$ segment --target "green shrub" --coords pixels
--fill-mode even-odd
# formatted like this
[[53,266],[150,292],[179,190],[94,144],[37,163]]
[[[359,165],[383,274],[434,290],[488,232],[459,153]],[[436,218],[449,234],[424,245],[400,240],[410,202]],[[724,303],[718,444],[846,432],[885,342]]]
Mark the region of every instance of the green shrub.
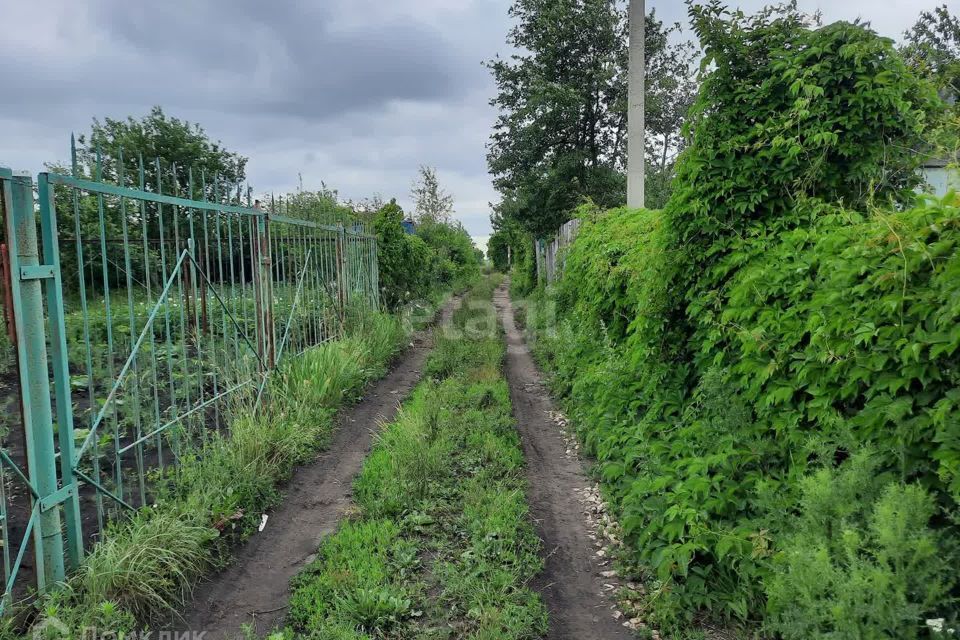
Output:
[[426,297],[430,286],[428,270],[423,267],[430,263],[430,250],[420,238],[406,233],[403,227],[403,210],[392,200],[375,214],[372,227],[377,237],[377,251],[379,271],[379,281],[382,299],[388,309],[395,309],[410,301]]
[[815,209],[795,206],[807,196],[861,210],[872,201],[909,203],[922,179],[918,171],[926,126],[943,107],[933,86],[910,71],[891,39],[881,38],[864,25],[839,22],[811,30],[804,15],[772,6],[751,17],[728,11],[716,0],[691,9],[695,29],[711,67],[689,116],[690,145],[677,162],[676,191],[665,209],[671,233],[676,234],[676,247],[684,252],[678,276],[684,301],[693,306],[689,311],[709,313],[711,300],[702,297],[723,282],[737,263],[717,264],[731,252],[745,258],[763,247],[763,239],[785,229],[807,225]]
[[534,251],[533,238],[528,234],[524,234],[522,242],[514,247],[512,258],[513,266],[511,273],[511,293],[516,296],[524,295],[534,290],[537,286],[536,257]]
[[822,469],[801,481],[800,515],[788,521],[773,575],[767,582],[769,629],[787,640],[813,638],[925,638],[923,617],[930,612],[946,613],[953,608],[948,589],[956,580],[955,568],[944,563],[942,535],[929,526],[937,510],[933,497],[916,484],[901,485],[882,472],[882,462],[866,453],[858,455],[838,470]]
[[376,233],[380,283],[382,299],[389,309],[397,309],[405,304],[433,297],[437,291],[464,286],[480,273],[481,259],[469,235],[461,225],[436,222],[424,222],[417,226],[416,234],[407,234],[403,227],[404,213],[394,199],[375,214],[372,227]]
[[459,223],[452,224],[430,221],[421,221],[416,228],[416,233],[432,251],[434,257],[430,265],[420,265],[419,269],[428,268],[431,272],[431,278],[438,286],[449,287],[459,284],[464,285],[479,275],[481,262],[475,253],[476,249],[468,232]]
[[[617,211],[589,216],[567,258],[567,269],[552,301],[560,319],[554,334],[546,330],[548,299],[541,298],[530,320],[537,337],[536,352],[550,368],[590,451],[597,456],[605,489],[620,509],[625,532],[639,559],[664,586],[654,605],[660,617],[685,616],[693,605],[745,616],[764,608],[763,582],[770,576],[773,549],[783,549],[784,515],[797,508],[801,480],[812,464],[831,466],[867,444],[874,444],[879,465],[897,479],[920,483],[942,508],[955,509],[960,501],[957,430],[960,377],[960,262],[956,249],[960,234],[960,208],[944,200],[894,214],[875,212],[870,217],[822,206],[812,227],[783,232],[768,241],[766,252],[742,263],[730,279],[722,312],[685,366],[697,376],[698,384],[685,392],[680,355],[669,342],[651,346],[643,337],[668,294],[659,274],[669,270],[670,253],[663,251],[653,212]],[[943,548],[941,562],[953,552]]]

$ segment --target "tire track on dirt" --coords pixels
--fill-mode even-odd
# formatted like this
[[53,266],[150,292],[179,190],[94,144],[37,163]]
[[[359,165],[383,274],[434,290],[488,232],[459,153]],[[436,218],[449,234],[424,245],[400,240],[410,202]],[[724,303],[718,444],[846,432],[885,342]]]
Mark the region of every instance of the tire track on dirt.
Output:
[[[241,626],[249,623],[259,635],[271,630],[283,619],[290,594],[290,581],[314,556],[323,538],[334,531],[341,517],[351,504],[352,482],[369,452],[374,434],[384,424],[393,420],[401,403],[421,379],[424,362],[432,347],[432,331],[429,327],[414,334],[411,342],[387,375],[369,387],[360,402],[342,411],[328,448],[313,462],[298,469],[286,487],[284,500],[269,516],[266,528],[236,549],[231,565],[198,586],[181,619],[170,622],[169,628],[179,631],[205,632],[205,640],[244,638]],[[448,324],[453,312],[460,304],[460,297],[450,300],[439,315],[441,326]]]
[[604,584],[590,537],[592,532],[577,493],[591,485],[579,460],[566,456],[567,447],[562,433],[551,416],[554,406],[521,333],[516,329],[507,282],[495,291],[494,301],[506,335],[507,347],[505,371],[526,459],[530,511],[544,546],[545,568],[533,585],[542,595],[550,615],[548,640],[616,640],[633,638],[633,633],[614,618],[614,603],[603,594]]

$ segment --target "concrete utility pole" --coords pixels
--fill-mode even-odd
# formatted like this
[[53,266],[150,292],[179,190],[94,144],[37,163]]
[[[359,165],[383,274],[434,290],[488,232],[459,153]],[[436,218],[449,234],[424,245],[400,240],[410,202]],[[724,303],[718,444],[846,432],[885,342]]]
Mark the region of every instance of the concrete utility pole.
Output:
[[644,103],[645,79],[645,0],[630,0],[628,13],[629,31],[628,103],[627,168],[627,207],[637,208],[644,206],[644,160],[645,120]]

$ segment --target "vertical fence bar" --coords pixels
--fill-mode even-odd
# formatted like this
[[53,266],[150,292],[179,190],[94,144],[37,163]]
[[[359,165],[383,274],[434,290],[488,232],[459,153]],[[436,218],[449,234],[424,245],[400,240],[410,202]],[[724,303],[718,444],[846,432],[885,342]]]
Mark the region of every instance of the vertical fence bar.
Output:
[[345,231],[342,223],[337,223],[336,250],[336,264],[337,286],[337,302],[340,319],[339,321],[342,329],[344,317],[346,302],[345,279],[345,258],[344,254],[345,248]]
[[0,245],[0,280],[2,280],[3,294],[4,320],[8,338],[11,345],[16,344],[16,339],[13,320],[13,309],[12,297],[10,289],[10,267],[8,249],[6,242]]
[[[134,286],[132,263],[130,253],[130,239],[126,198],[120,197],[120,211],[122,235],[125,279],[127,294],[129,333],[131,349],[138,333],[136,325],[136,310],[133,290]],[[132,374],[135,381],[131,389],[133,397],[134,429],[134,440],[139,441],[143,433],[140,387],[142,383],[139,359],[134,355]],[[137,483],[141,505],[146,504],[146,483],[143,444],[138,444],[135,449],[137,477]],[[126,187],[126,170],[123,157],[122,149],[119,150],[117,164],[117,178],[121,187]],[[103,237],[102,242],[107,241]]]
[[263,330],[263,317],[262,308],[263,298],[261,290],[261,284],[259,250],[259,235],[260,215],[255,218],[250,218],[249,225],[251,280],[253,295],[254,330],[256,335],[256,344],[261,363],[261,368],[265,367],[265,344]]
[[[99,227],[100,262],[106,324],[107,347],[105,357],[107,364],[108,380],[113,380],[115,376],[114,361],[115,354],[113,332],[112,308],[110,295],[109,274],[109,263],[107,253],[104,198],[102,194],[97,193],[96,197]],[[117,495],[123,500],[123,486],[122,463],[119,452],[121,447],[117,406],[114,402],[111,410],[114,440],[114,472],[116,485],[115,490]],[[103,165],[101,152],[98,146],[95,153],[95,181],[103,181]],[[94,267],[91,260],[91,272]]]
[[264,299],[263,309],[266,346],[267,364],[270,370],[274,369],[276,365],[274,316],[273,311],[274,300],[273,293],[273,269],[270,220],[269,214],[260,218],[259,223],[262,233],[260,239],[261,244],[260,257],[260,262]]
[[[6,478],[3,464],[0,464],[0,539],[3,543],[2,554],[3,565],[4,571],[3,575],[4,585],[8,583],[11,575],[10,552],[10,544],[8,520],[6,485]],[[0,598],[0,607],[4,607],[8,604],[9,598],[5,588],[4,590],[4,597]]]
[[[192,333],[190,337],[195,355],[195,371],[197,382],[197,399],[200,404],[204,404],[206,396],[204,366],[204,357],[201,338],[203,332],[201,310],[201,285],[198,281],[198,257],[197,234],[195,220],[198,210],[189,206],[187,213],[189,236],[186,242],[190,258],[188,268],[186,272],[189,276],[188,296],[193,299]],[[188,170],[188,182],[189,198],[192,200],[196,199],[193,169]],[[199,420],[202,424],[202,415]],[[200,435],[206,435],[202,431]]]
[[268,371],[275,367],[273,341],[274,329],[272,321],[272,300],[271,291],[272,272],[271,268],[269,230],[270,223],[267,215],[259,215],[255,221],[255,232],[252,244],[255,248],[255,295],[257,311],[257,326],[258,344],[261,349],[261,354]]
[[[146,300],[148,307],[153,305],[149,248],[149,229],[146,202],[141,199],[139,210],[140,214],[143,254],[144,281],[146,292]],[[151,368],[153,387],[153,399],[154,409],[153,413],[154,427],[162,424],[160,414],[160,402],[159,391],[160,379],[157,360],[158,348],[155,340],[152,351]],[[162,435],[158,432],[155,439],[155,445],[157,452],[158,467],[162,469],[164,465]],[[138,183],[140,191],[145,191],[145,174],[142,153],[138,158]],[[165,337],[169,340],[169,316],[168,313]],[[168,348],[166,358],[169,362],[170,354]]]
[[83,540],[77,479],[74,474],[75,437],[68,355],[65,331],[65,316],[54,191],[48,184],[48,173],[41,173],[38,178],[38,186],[43,258],[45,263],[51,267],[53,276],[46,288],[47,307],[49,316],[51,360],[53,366],[62,485],[71,488],[64,502],[64,512],[68,566],[72,569],[78,568],[83,552]]
[[[171,326],[169,292],[163,297],[164,305],[164,318],[167,371],[169,392],[169,409],[172,415],[177,415],[179,403],[174,375],[173,364],[175,347],[171,335],[177,324],[175,317]],[[163,205],[158,202],[156,206],[157,216],[157,227],[161,269],[160,280],[161,296],[163,287],[168,278],[168,264],[166,254],[166,246],[167,240],[165,231]],[[181,346],[183,341],[184,331],[182,287],[182,278],[177,277],[177,307],[179,311]],[[155,161],[156,184],[155,188],[157,194],[163,195],[162,167],[158,157]],[[174,235],[176,239],[175,251],[179,251],[179,237],[176,227],[178,223],[177,207],[173,207]],[[172,449],[175,460],[180,453],[176,434],[174,430]],[[181,348],[179,355],[181,374],[185,373],[184,357],[185,351]],[[178,192],[176,180],[176,165],[172,165],[172,171],[174,178],[173,194]]]
[[381,304],[381,300],[379,280],[378,242],[376,236],[371,237],[372,247],[372,264],[373,286],[373,293],[375,298],[376,308],[379,309]]
[[[84,363],[85,367],[88,405],[91,425],[94,418],[95,394],[93,367],[93,359],[89,308],[87,298],[84,267],[85,261],[83,247],[83,239],[80,218],[80,202],[78,189],[71,189],[72,211],[73,216],[77,267],[78,286],[80,297],[80,308],[82,319],[85,354]],[[80,176],[75,139],[71,134],[71,164],[72,174],[75,178]],[[99,445],[95,440],[93,447],[93,469],[94,477],[99,481],[101,477]],[[96,491],[95,496],[98,530],[103,529],[103,503],[101,493]],[[93,276],[91,270],[91,287],[93,282]]]

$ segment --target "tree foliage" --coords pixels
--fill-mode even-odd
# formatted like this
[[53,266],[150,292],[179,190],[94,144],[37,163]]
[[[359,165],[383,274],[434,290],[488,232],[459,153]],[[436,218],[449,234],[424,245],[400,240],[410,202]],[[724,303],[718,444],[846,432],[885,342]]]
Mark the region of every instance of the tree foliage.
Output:
[[[554,231],[586,197],[603,206],[614,206],[625,201],[625,186],[627,26],[626,13],[614,0],[587,0],[575,3],[559,0],[516,0],[509,12],[516,22],[506,42],[518,51],[508,59],[497,58],[488,63],[499,91],[492,104],[500,110],[491,140],[488,162],[496,186],[505,201],[504,208],[530,232],[541,235]],[[670,86],[661,80],[682,68],[671,59],[665,28],[651,13],[646,22],[646,52],[653,65],[648,67],[648,83],[660,86],[651,103],[651,127],[672,128],[677,120],[669,112],[683,109],[683,100],[673,101]],[[652,140],[666,139],[666,147],[677,143],[675,130],[652,135]]]
[[[403,228],[403,212],[393,199],[385,205],[379,195],[356,204],[343,200],[336,190],[322,183],[316,192],[302,189],[282,197],[264,197],[263,206],[292,217],[319,223],[353,225],[360,219],[370,223],[367,230],[377,235],[383,300],[392,309],[412,300],[430,297],[438,290],[479,271],[480,262],[469,236],[460,225],[449,222],[453,199],[438,186],[434,169],[421,167],[423,197],[419,202],[424,219],[420,236],[408,235]],[[246,202],[247,194],[236,188],[244,180],[247,158],[226,149],[221,143],[212,140],[201,126],[168,116],[158,106],[142,118],[94,120],[90,132],[77,138],[77,171],[81,176],[140,187],[140,161],[143,157],[144,189],[199,199],[203,198]],[[160,265],[158,209],[154,205],[120,207],[115,199],[104,198],[103,217],[96,196],[82,195],[76,200],[77,220],[84,254],[87,283],[99,288],[104,279],[111,288],[126,285],[124,245],[110,240],[122,239],[126,222],[133,279],[145,281],[144,264]],[[66,291],[76,291],[78,284],[77,252],[61,251]],[[57,209],[73,214],[74,196],[67,188],[56,189]],[[64,226],[61,237],[72,247],[76,233],[73,223]],[[189,235],[189,220],[183,215],[180,220],[183,237]],[[73,168],[50,165],[51,170],[70,174]],[[108,267],[104,275],[100,254],[102,250]],[[173,224],[168,215],[165,223],[168,236]],[[148,246],[149,260],[144,260],[143,247]]]
[[123,168],[129,185],[137,184],[139,157],[143,158],[147,185],[155,189],[158,177],[155,160],[162,160],[161,177],[167,182],[167,188],[175,180],[185,194],[192,175],[196,197],[200,197],[200,186],[203,179],[212,187],[215,180],[231,191],[244,181],[248,158],[227,150],[221,142],[212,140],[201,125],[166,115],[160,106],[154,106],[148,115],[138,118],[93,120],[90,132],[77,138],[77,151],[81,174],[94,176],[98,150],[113,161],[103,165],[103,177],[111,181],[121,181],[119,159],[122,151],[124,161]]
[[282,204],[285,214],[291,217],[326,224],[343,224],[350,227],[358,218],[357,213],[351,203],[342,201],[337,190],[333,189],[321,182],[321,189],[314,191],[301,189],[285,197]]
[[[238,186],[245,178],[246,158],[225,148],[222,143],[212,140],[200,125],[167,116],[158,105],[142,118],[93,120],[90,131],[77,137],[75,167],[49,163],[49,170],[63,174],[77,173],[82,177],[139,188],[142,162],[143,187],[148,190],[197,198],[235,199],[245,197],[237,192]],[[122,210],[113,200],[104,199],[102,229],[97,198],[85,194],[76,200],[77,220],[65,225],[59,235],[73,246],[77,227],[88,255],[97,256],[103,250],[108,265],[106,279],[111,287],[123,284],[126,277],[118,266],[124,264],[123,245],[112,241],[123,237],[123,226],[126,221],[131,240],[129,249],[134,271],[132,277],[141,281],[145,278],[143,246],[139,239],[145,232],[150,239],[159,237],[157,212],[154,206],[146,207],[142,215],[139,206],[127,206],[125,221]],[[67,291],[77,288],[78,274],[77,257],[75,251],[65,251],[60,253]],[[65,222],[73,217],[75,201],[69,189],[58,187],[55,191],[57,208]],[[88,283],[101,283],[104,277],[101,260],[87,261]],[[155,265],[160,263],[158,255],[151,255],[149,262]],[[109,241],[103,246],[99,241],[101,234]]]
[[426,221],[416,226],[416,235],[422,239],[432,251],[433,255],[429,264],[423,266],[431,272],[431,278],[440,286],[450,286],[457,282],[464,282],[479,273],[482,256],[478,258],[474,244],[469,234],[461,224]]
[[725,280],[721,258],[744,245],[742,240],[807,223],[808,208],[795,206],[808,196],[858,209],[870,203],[910,200],[921,179],[917,172],[930,116],[941,107],[931,86],[911,72],[891,42],[860,25],[837,23],[816,29],[809,28],[809,20],[792,5],[768,8],[753,16],[727,10],[719,0],[691,8],[691,16],[711,71],[706,75],[690,117],[691,145],[677,164],[677,189],[665,211],[669,226],[688,255],[677,283],[681,290],[699,280],[687,297],[692,317],[708,311],[692,298],[701,299]]
[[662,208],[669,199],[672,189],[675,158],[687,146],[688,140],[683,131],[687,113],[696,98],[698,87],[696,71],[697,47],[690,41],[683,40],[671,44],[669,38],[679,35],[680,29],[679,23],[664,29],[652,13],[648,20],[646,53],[645,116],[645,207],[655,209]]
[[403,227],[404,213],[394,198],[373,216],[372,228],[377,237],[378,259],[380,271],[380,282],[383,300],[389,309],[396,309],[408,303],[431,298],[436,292],[466,281],[479,272],[482,256],[478,256],[470,236],[461,225],[430,221],[418,225],[416,234],[407,234]]
[[931,11],[922,12],[917,22],[905,33],[906,43],[903,53],[912,67],[932,80],[941,92],[942,96],[957,105],[957,101],[960,96],[960,18],[950,13],[948,7],[944,4]]
[[404,213],[394,198],[374,215],[372,226],[377,238],[377,243],[380,285],[384,304],[391,309],[397,308],[406,302],[427,296],[429,283],[424,265],[428,264],[430,256],[428,247],[422,239],[406,233],[403,227]]
[[490,236],[487,245],[487,256],[495,269],[503,273],[509,272],[509,243],[506,234],[500,232],[496,232]]

